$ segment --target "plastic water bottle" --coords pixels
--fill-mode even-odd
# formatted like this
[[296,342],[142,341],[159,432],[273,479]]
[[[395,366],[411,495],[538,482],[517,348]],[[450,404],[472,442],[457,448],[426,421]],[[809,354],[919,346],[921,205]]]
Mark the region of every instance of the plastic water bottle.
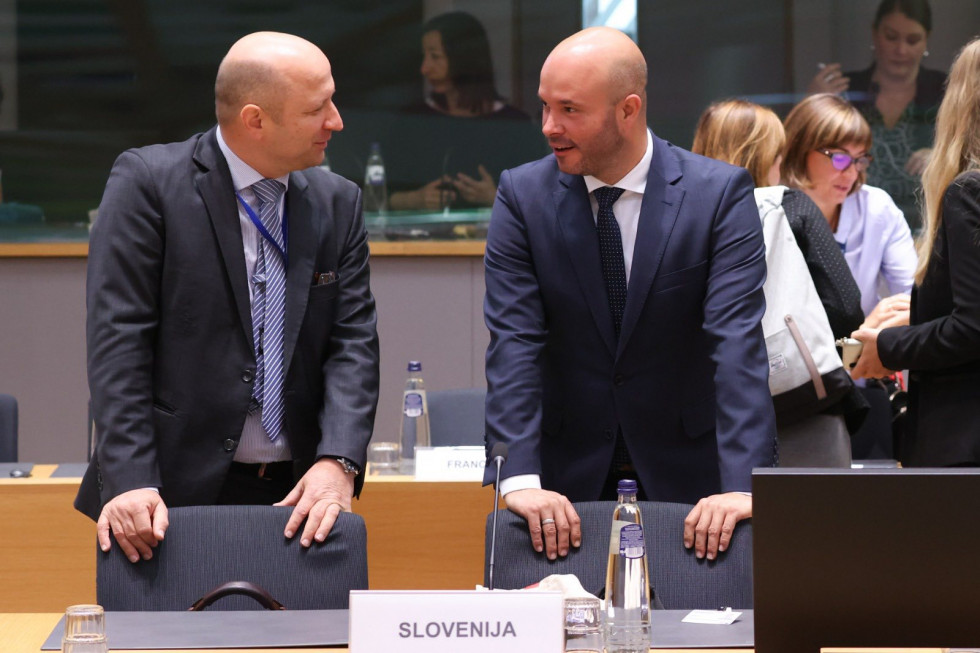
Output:
[[637,483],[633,480],[621,480],[618,484],[618,503],[613,514],[605,592],[606,608],[605,640],[607,653],[647,653],[651,642],[649,577],[641,513],[637,500]]
[[371,149],[366,166],[363,194],[363,209],[365,212],[384,213],[387,207],[387,197],[386,174],[379,143],[373,143]]
[[421,374],[422,365],[419,361],[410,361],[407,368],[409,375],[403,393],[400,429],[400,466],[402,474],[414,474],[415,468],[415,448],[419,446],[423,447],[431,445],[429,426],[429,418],[425,387]]

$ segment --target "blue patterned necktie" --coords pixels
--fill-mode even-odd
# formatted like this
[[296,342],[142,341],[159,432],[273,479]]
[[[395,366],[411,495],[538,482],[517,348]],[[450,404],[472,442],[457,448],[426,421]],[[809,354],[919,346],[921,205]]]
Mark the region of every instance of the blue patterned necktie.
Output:
[[257,364],[256,381],[253,393],[262,406],[261,422],[270,440],[276,440],[281,430],[284,407],[282,394],[283,380],[283,330],[285,303],[285,270],[283,257],[280,250],[285,251],[279,205],[285,189],[283,184],[273,179],[264,179],[250,186],[259,202],[259,218],[268,233],[280,247],[273,245],[265,236],[261,236],[256,267],[256,290],[252,308],[253,329]]
[[593,193],[598,203],[597,228],[601,266],[606,287],[608,300],[617,338],[619,337],[627,294],[627,283],[623,250],[620,229],[613,212],[612,206],[623,193],[625,189],[608,186],[594,189]]

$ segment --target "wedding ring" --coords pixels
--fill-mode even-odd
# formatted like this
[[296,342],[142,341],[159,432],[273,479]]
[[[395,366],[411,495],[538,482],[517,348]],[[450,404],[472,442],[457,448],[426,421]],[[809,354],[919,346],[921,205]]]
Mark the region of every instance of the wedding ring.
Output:
[[831,73],[825,76],[824,79],[825,82],[830,82],[834,80],[835,79],[835,75]]
[[555,520],[551,518],[546,518],[541,521],[542,526],[555,523]]

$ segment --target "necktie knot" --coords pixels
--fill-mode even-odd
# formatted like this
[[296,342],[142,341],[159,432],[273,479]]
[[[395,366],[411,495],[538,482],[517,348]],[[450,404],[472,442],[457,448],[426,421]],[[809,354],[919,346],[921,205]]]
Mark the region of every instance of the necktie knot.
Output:
[[596,198],[598,205],[599,211],[611,210],[613,205],[623,193],[625,189],[611,186],[604,186],[594,190],[593,193]]
[[266,178],[254,183],[251,187],[255,195],[263,205],[273,203],[278,208],[278,203],[285,191],[285,187],[282,183],[275,179],[270,179]]

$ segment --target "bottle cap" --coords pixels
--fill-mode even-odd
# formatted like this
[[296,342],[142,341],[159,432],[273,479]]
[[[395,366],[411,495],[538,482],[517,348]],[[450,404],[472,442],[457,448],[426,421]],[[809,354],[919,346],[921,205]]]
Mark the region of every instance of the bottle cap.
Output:
[[633,493],[637,492],[638,488],[637,481],[630,479],[619,480],[617,488],[619,493],[633,492]]
[[407,370],[410,372],[419,372],[423,369],[420,361],[409,361]]

